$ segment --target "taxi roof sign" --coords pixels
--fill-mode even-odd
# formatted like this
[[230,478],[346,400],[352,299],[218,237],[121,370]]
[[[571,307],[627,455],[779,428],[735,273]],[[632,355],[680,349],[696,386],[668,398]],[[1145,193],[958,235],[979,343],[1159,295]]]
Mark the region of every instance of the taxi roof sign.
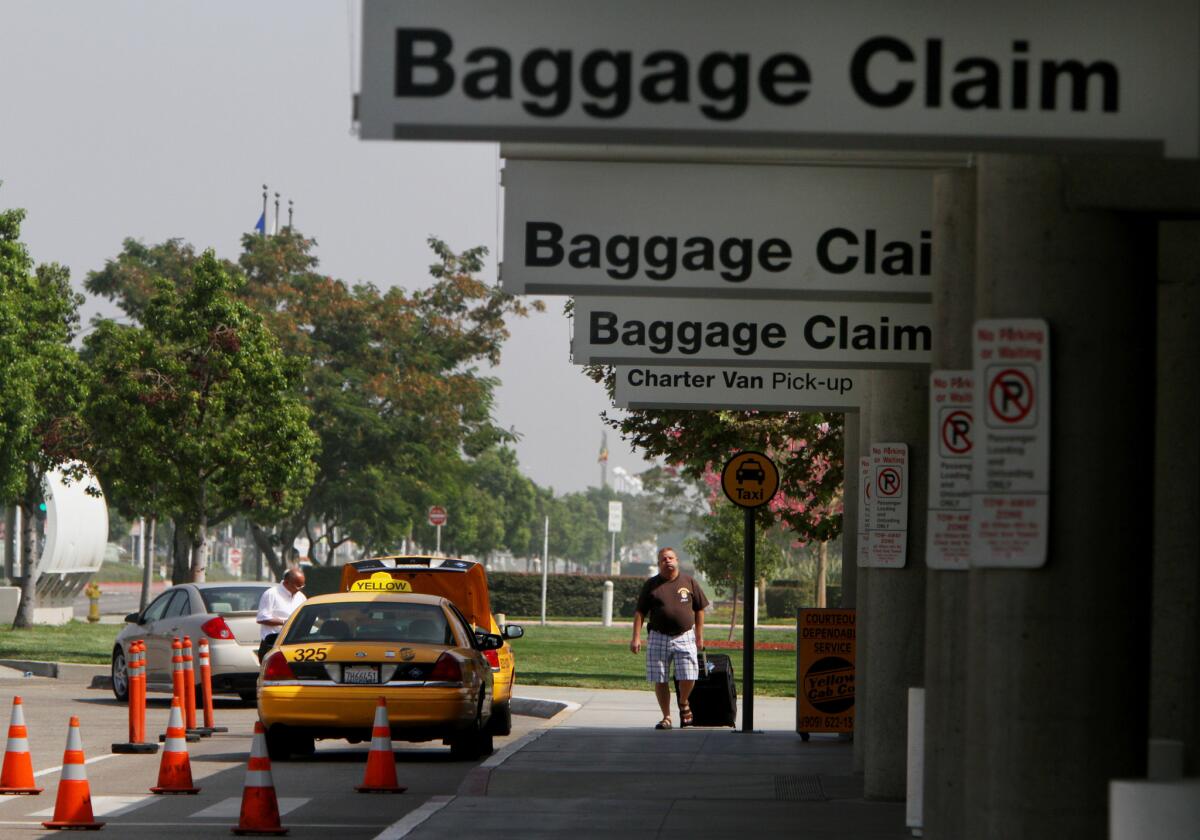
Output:
[[412,593],[413,589],[409,581],[395,578],[387,572],[376,572],[369,577],[355,581],[349,591],[362,592],[399,593]]
[[727,497],[738,506],[745,508],[756,508],[768,503],[778,491],[779,483],[779,475],[777,467],[769,457],[762,453],[754,451],[746,451],[733,456],[726,464],[722,472],[722,487]]

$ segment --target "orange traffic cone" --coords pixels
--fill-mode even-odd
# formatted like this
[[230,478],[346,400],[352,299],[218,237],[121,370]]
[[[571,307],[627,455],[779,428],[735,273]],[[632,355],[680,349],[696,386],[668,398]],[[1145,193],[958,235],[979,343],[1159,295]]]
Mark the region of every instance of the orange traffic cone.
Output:
[[378,700],[373,724],[371,745],[368,755],[364,780],[362,785],[356,786],[356,791],[370,793],[403,793],[407,787],[398,784],[387,710],[386,699],[381,696]]
[[40,794],[43,789],[35,786],[21,696],[14,696],[13,706],[2,770],[0,774],[0,794]]
[[238,835],[258,834],[269,835],[284,835],[289,830],[282,827],[265,738],[265,730],[261,721],[256,721],[241,805],[239,824],[231,830]]
[[69,724],[69,731],[64,754],[53,819],[42,823],[44,827],[52,829],[100,829],[106,823],[94,821],[89,785],[86,774],[84,754],[77,716],[71,716]]
[[193,785],[181,706],[178,696],[173,698],[160,765],[158,785],[149,789],[154,794],[196,794],[201,790]]

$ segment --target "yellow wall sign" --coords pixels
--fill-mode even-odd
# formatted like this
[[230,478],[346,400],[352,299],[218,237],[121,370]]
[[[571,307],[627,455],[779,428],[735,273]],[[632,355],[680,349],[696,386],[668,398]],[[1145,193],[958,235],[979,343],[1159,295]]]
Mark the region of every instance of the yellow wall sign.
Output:
[[746,451],[734,456],[725,466],[722,473],[722,486],[727,497],[737,505],[746,508],[755,508],[768,503],[778,490],[779,478],[777,467],[764,453]]
[[388,572],[375,572],[371,577],[354,582],[350,591],[363,592],[396,593],[409,593],[413,591],[410,583],[406,580],[393,578]]
[[797,643],[798,659],[797,682],[797,732],[852,732],[854,724],[856,653],[856,614],[854,609],[805,608],[800,611]]

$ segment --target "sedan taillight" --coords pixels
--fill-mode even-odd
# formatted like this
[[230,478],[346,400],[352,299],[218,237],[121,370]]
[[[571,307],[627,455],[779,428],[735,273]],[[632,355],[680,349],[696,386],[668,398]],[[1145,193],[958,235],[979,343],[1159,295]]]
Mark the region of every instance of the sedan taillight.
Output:
[[211,638],[216,639],[234,639],[234,634],[225,621],[221,616],[215,616],[201,625],[201,631]]
[[460,662],[451,654],[445,651],[439,658],[426,678],[429,682],[462,682],[463,678]]
[[276,651],[267,658],[263,673],[263,681],[272,681],[295,680],[296,678],[286,658],[282,652]]
[[500,662],[498,652],[497,650],[485,650],[483,653],[486,659],[493,670],[500,670]]

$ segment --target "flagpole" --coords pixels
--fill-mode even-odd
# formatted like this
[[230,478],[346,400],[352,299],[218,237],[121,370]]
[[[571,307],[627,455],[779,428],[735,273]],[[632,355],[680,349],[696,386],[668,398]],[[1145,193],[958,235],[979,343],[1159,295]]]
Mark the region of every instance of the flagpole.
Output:
[[290,232],[293,225],[293,201],[289,198],[288,205],[288,223],[287,227]]
[[263,208],[262,212],[263,224],[263,228],[261,236],[265,237],[266,233],[266,216],[268,205],[268,185],[263,183],[263,191],[262,195],[263,199]]
[[273,194],[275,199],[274,204],[275,215],[272,235],[277,235],[279,231],[279,219],[280,195],[278,191]]

